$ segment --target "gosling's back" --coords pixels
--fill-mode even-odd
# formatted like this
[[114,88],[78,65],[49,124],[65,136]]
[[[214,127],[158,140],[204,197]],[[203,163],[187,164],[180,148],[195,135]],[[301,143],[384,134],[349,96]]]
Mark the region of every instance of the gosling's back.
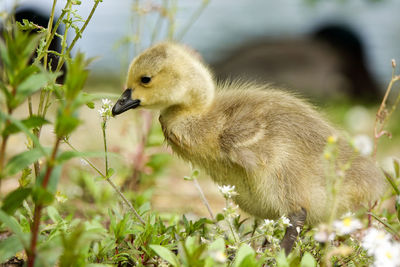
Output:
[[324,221],[330,212],[330,200],[327,191],[327,164],[322,155],[329,136],[337,136],[339,153],[338,162],[343,163],[351,161],[351,167],[345,174],[341,188],[338,194],[340,198],[338,212],[342,213],[360,204],[366,204],[371,200],[376,200],[385,187],[382,176],[371,160],[357,155],[342,137],[340,133],[325,120],[317,111],[304,101],[288,93],[263,86],[236,82],[223,84],[218,87],[213,103],[205,112],[179,115],[179,111],[167,118],[159,117],[167,141],[178,155],[203,169],[219,184],[234,185],[239,193],[235,200],[244,211],[262,218],[275,218],[284,214],[289,214],[303,208],[308,211],[307,221],[311,223]]

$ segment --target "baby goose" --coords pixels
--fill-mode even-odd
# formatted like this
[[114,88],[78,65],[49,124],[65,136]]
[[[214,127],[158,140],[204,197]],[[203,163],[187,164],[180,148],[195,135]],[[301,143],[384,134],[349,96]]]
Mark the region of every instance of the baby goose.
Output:
[[291,221],[281,245],[289,253],[298,234],[298,230],[306,222],[313,224],[326,220],[330,213],[331,205],[327,190],[326,165],[322,155],[329,136],[337,136],[339,152],[338,161],[344,163],[351,161],[351,167],[346,171],[342,186],[338,191],[339,201],[338,214],[377,199],[384,189],[384,178],[371,159],[354,154],[353,150],[333,127],[306,102],[288,93],[257,84],[235,82],[219,84],[215,83],[210,72],[194,53],[184,46],[167,42],[151,47],[134,59],[130,66],[127,79],[127,88],[112,110],[114,116],[131,109],[140,107],[160,110],[160,121],[165,138],[176,154],[202,169],[211,176],[214,181],[222,185],[234,185],[238,194],[234,200],[244,211],[257,217],[273,219],[286,214]]

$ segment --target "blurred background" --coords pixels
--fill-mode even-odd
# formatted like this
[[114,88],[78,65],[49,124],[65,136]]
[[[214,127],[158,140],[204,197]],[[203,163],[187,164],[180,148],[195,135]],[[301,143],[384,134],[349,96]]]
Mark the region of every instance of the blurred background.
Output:
[[[250,77],[303,91],[312,96],[334,95],[338,93],[349,93],[356,94],[360,97],[381,93],[391,74],[390,59],[400,57],[400,18],[397,13],[400,8],[400,2],[395,0],[339,0],[335,1],[315,0],[296,0],[270,1],[258,0],[244,1],[215,0],[211,1],[191,0],[135,1],[129,0],[109,1],[105,0],[98,7],[82,38],[76,48],[97,59],[92,66],[92,76],[118,76],[125,74],[126,67],[132,57],[153,42],[171,36],[167,31],[174,31],[174,37],[197,50],[214,69],[218,77]],[[53,0],[20,0],[18,4],[17,12],[20,20],[23,16],[32,18],[42,16],[48,18]],[[84,18],[89,14],[94,1],[82,1],[77,13]],[[11,11],[15,1],[2,0],[1,9]],[[55,14],[60,14],[65,1],[58,1]],[[198,18],[188,24],[194,13],[199,12],[199,6],[202,12]],[[165,22],[158,22],[160,15],[166,18]]]
[[[375,113],[392,75],[391,59],[400,59],[400,0],[284,0],[278,1],[250,0],[180,0],[143,1],[135,0],[104,0],[99,5],[82,37],[72,52],[79,50],[96,59],[91,67],[88,91],[120,93],[124,88],[126,71],[132,58],[153,43],[166,39],[173,39],[184,43],[196,50],[211,67],[217,79],[222,80],[228,78],[267,82],[302,95],[321,108],[333,122],[348,131],[350,136],[365,135],[372,137]],[[108,128],[110,147],[124,158],[115,160],[114,164],[124,166],[126,170],[117,176],[123,176],[120,183],[128,188],[141,191],[151,188],[152,202],[158,210],[173,210],[206,214],[193,185],[182,179],[192,171],[188,165],[169,155],[168,148],[162,145],[163,140],[155,114],[133,111],[110,121]],[[1,0],[0,7],[2,14],[15,11],[17,20],[28,19],[46,27],[53,0],[23,0],[19,1]],[[80,150],[101,150],[101,130],[97,110],[83,110],[81,115],[84,122],[80,127],[80,134],[71,137]],[[383,152],[378,154],[382,167],[394,157],[399,157],[400,115],[391,120],[392,142],[384,137],[380,143]],[[199,179],[208,197],[216,209],[222,207],[223,203],[210,179]],[[86,19],[95,1],[86,0],[76,7],[78,15]],[[60,16],[65,1],[57,1],[56,14]],[[164,179],[154,179],[163,169]],[[15,140],[15,147],[24,145]],[[60,45],[54,43],[54,51]],[[46,129],[51,136],[51,129]]]

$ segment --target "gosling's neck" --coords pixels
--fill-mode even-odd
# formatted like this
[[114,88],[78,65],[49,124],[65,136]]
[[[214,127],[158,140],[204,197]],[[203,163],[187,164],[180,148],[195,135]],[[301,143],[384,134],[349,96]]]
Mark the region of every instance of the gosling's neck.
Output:
[[173,105],[161,110],[160,115],[160,119],[161,123],[165,126],[172,126],[175,124],[185,123],[186,124],[188,120],[193,121],[200,118],[205,114],[206,114],[212,105],[214,100],[215,91],[215,87],[213,83],[209,83],[207,87],[190,89],[186,95],[186,99],[181,103]]

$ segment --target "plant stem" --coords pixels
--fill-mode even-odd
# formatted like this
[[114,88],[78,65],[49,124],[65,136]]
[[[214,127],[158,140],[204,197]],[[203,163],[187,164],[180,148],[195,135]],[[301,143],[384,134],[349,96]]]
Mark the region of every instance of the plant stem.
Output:
[[[43,208],[43,204],[39,202],[40,203],[36,203],[35,206],[32,226],[31,227],[31,239],[30,248],[27,252],[28,257],[28,261],[27,266],[29,267],[33,267],[35,262],[36,254],[36,248],[39,231],[41,212]],[[41,187],[44,189],[46,189],[52,173],[54,167],[54,163],[56,156],[61,140],[62,139],[58,137],[54,146],[51,156],[47,161],[47,167],[46,171]]]
[[[141,224],[145,225],[145,222],[138,213],[135,209],[131,203],[124,195],[119,189],[112,181],[109,177],[108,179],[107,176],[100,171],[95,165],[86,158],[84,157],[82,157],[83,160],[88,163],[90,167],[91,167],[101,176],[109,183],[114,190],[120,197],[123,201],[123,203],[125,203],[131,211],[140,222]],[[69,143],[68,140],[64,139],[64,141],[69,147],[75,151],[79,151]]]
[[193,182],[197,190],[198,190],[203,203],[206,207],[209,213],[212,220],[216,219],[215,218],[212,211],[210,206],[204,194],[202,189],[201,189],[200,185],[195,177],[194,179],[193,177]]
[[71,0],[68,0],[62,10],[62,12],[59,17],[55,24],[53,29],[48,37],[48,40],[46,37],[46,43],[43,50],[43,53],[39,55],[38,56],[35,60],[35,63],[38,63],[48,52],[49,47],[55,35],[57,30],[63,19],[67,11],[67,8],[70,1],[71,3]]
[[102,123],[102,127],[103,139],[105,155],[105,170],[106,176],[108,179],[109,175],[108,160],[108,151],[107,147],[106,132],[106,121],[105,119]]
[[106,174],[105,176],[107,180],[109,183],[120,196],[124,201],[124,202],[128,204],[128,206],[140,222],[144,225],[145,223],[143,219],[141,217],[137,212],[129,201],[122,193],[118,188],[109,178],[108,158],[107,156],[108,150],[107,150],[106,131],[106,121],[104,118],[104,120],[102,123],[102,129],[104,145],[105,155],[105,160]]
[[1,190],[1,183],[3,176],[2,172],[3,170],[4,163],[5,157],[6,143],[7,145],[8,136],[4,136],[2,140],[0,151],[0,192]]
[[199,7],[192,15],[189,21],[185,26],[184,28],[177,37],[176,40],[181,41],[185,35],[188,31],[198,19],[210,2],[210,0],[203,0],[201,5]]
[[[94,13],[97,8],[97,7],[100,2],[99,0],[95,0],[95,3],[91,10],[90,14],[89,15],[85,21],[85,22],[81,29],[80,29],[78,34],[76,35],[68,49],[66,53],[67,57],[69,55],[72,49],[76,43],[79,38],[81,38],[82,34],[86,28],[92,17]],[[63,62],[66,60],[63,58],[60,60]],[[61,64],[62,66],[62,63]]]
[[397,82],[400,78],[400,76],[395,76],[393,72],[391,79],[389,83],[383,99],[379,108],[376,114],[376,116],[374,124],[374,147],[372,157],[376,160],[377,149],[378,139],[383,135],[388,133],[384,131],[383,130],[385,125],[391,116],[400,100],[400,93],[398,96],[395,103],[392,107],[391,111],[387,114],[384,114],[386,105],[386,102],[390,92],[395,82]]
[[[57,2],[57,0],[53,0],[53,3],[50,16],[48,23],[47,30],[47,35],[46,39],[48,40],[52,40],[50,38],[53,24],[54,18],[55,7]],[[44,69],[48,68],[47,67],[47,61],[48,55],[46,52],[44,55]]]
[[[0,148],[0,191],[1,189],[1,181],[3,177],[3,173],[2,175],[4,165],[6,150],[7,143],[9,136],[10,135],[4,135],[2,139],[2,142]],[[13,111],[12,108],[8,107],[7,108],[8,114],[10,117]],[[5,127],[9,126],[11,123],[9,119],[6,119],[5,123]]]
[[[230,216],[226,216],[226,222],[227,222],[233,237],[236,244],[238,244],[238,239],[237,241],[236,235],[231,222],[231,218]],[[227,197],[226,199],[226,210],[229,210],[229,201],[230,201]]]

